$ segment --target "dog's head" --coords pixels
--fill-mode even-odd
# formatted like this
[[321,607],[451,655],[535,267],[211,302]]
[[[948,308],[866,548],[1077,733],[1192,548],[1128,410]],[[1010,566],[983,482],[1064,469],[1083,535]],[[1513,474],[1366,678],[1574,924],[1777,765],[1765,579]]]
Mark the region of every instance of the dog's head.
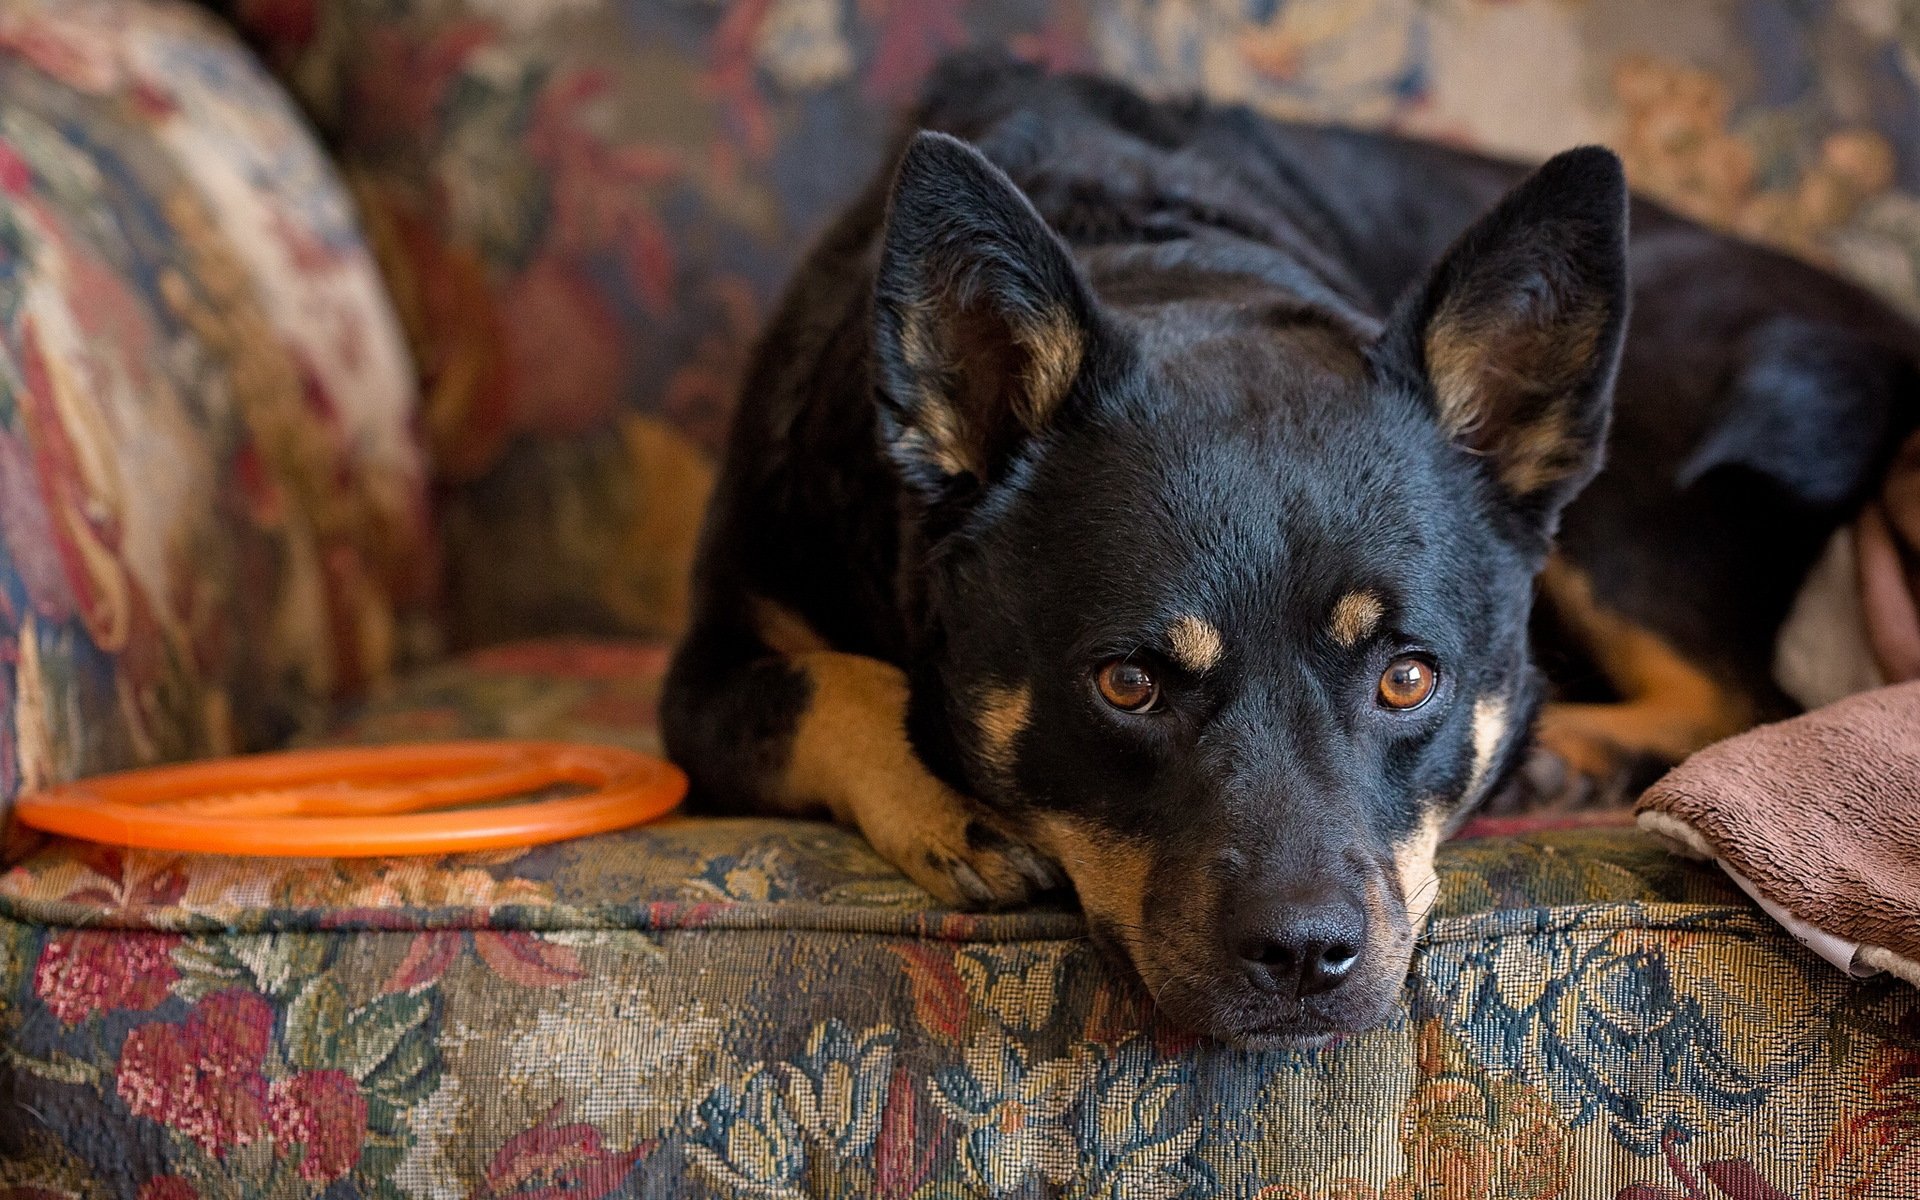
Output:
[[1201,1030],[1245,1044],[1303,1041],[1379,1023],[1399,996],[1416,934],[1435,897],[1434,850],[1444,831],[1496,781],[1521,746],[1541,688],[1526,643],[1532,586],[1562,507],[1597,470],[1626,313],[1625,188],[1616,158],[1599,148],[1568,152],[1543,167],[1469,231],[1379,325],[1222,280],[1207,296],[1173,301],[1165,278],[1074,257],[1007,177],[961,141],[922,133],[906,153],[895,183],[875,300],[881,433],[914,506],[908,573],[922,626],[912,716],[917,740],[1066,869],[1098,939],[1131,964],[1163,1009]]

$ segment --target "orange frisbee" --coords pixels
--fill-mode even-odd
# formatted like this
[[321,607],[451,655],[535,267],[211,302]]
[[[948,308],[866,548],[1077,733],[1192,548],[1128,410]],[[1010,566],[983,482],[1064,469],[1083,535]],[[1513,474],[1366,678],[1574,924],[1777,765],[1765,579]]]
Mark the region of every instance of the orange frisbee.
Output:
[[[614,747],[557,742],[498,740],[291,751],[210,760],[98,776],[18,798],[13,813],[28,827],[85,840],[138,847],[218,854],[304,857],[422,855],[528,846],[629,827],[659,817],[680,803],[688,784],[681,770],[658,758]],[[505,804],[493,803],[563,784],[587,788],[583,794]]]

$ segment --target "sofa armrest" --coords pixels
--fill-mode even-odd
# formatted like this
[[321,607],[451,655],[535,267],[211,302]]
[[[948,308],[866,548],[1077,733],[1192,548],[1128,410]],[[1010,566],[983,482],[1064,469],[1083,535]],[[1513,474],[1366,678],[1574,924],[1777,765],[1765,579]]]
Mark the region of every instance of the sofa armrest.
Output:
[[31,0],[0,11],[0,344],[0,816],[16,792],[89,772],[270,744],[319,714],[332,698],[382,676],[418,635],[432,573],[421,457],[413,437],[414,373],[345,194],[284,96],[214,17],[185,4],[100,0]]

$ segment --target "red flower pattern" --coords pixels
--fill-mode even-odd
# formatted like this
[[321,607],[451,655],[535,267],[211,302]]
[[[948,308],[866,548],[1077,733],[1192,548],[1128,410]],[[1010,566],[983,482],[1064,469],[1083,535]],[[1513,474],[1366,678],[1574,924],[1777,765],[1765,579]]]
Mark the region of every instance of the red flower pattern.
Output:
[[179,976],[170,956],[180,939],[177,935],[109,930],[83,930],[51,938],[34,972],[34,992],[64,1024],[73,1025],[106,1011],[145,1011],[165,1000]]
[[34,178],[33,169],[18,153],[13,147],[4,142],[0,142],[0,189],[15,199],[23,199],[30,196]]
[[1662,1138],[1662,1155],[1666,1166],[1679,1182],[1680,1191],[1654,1184],[1642,1183],[1631,1185],[1618,1193],[1616,1200],[1794,1200],[1775,1187],[1746,1159],[1719,1159],[1702,1163],[1696,1168],[1688,1167],[1678,1149],[1685,1138],[1671,1131]]
[[303,1179],[328,1182],[347,1173],[357,1163],[367,1126],[368,1106],[354,1079],[342,1071],[328,1069],[302,1072],[290,1078],[274,1082],[269,1089],[268,1120],[278,1151],[284,1155],[297,1146],[304,1149],[298,1170]]
[[[261,1069],[274,1033],[274,1011],[264,998],[235,988],[206,997],[180,1023],[154,1022],[136,1027],[125,1039],[117,1070],[117,1091],[131,1110],[186,1135],[215,1157],[223,1157],[228,1149],[270,1139],[281,1157],[300,1149],[299,1176],[310,1181],[331,1181],[347,1173],[358,1161],[368,1122],[368,1104],[354,1077],[335,1069],[309,1070],[269,1083]],[[142,1192],[140,1200],[182,1200],[193,1195],[189,1184],[177,1181],[186,1191]]]
[[917,1093],[911,1071],[904,1067],[895,1067],[875,1149],[875,1179],[877,1194],[883,1200],[902,1200],[915,1194],[932,1175],[935,1166],[951,1149],[944,1134],[930,1138],[917,1121]]
[[169,908],[179,903],[186,894],[188,879],[182,860],[176,857],[162,860],[142,859],[145,868],[128,869],[127,851],[116,847],[87,843],[75,848],[73,855],[98,881],[66,892],[60,899],[64,902],[92,905],[111,915],[138,918],[151,909]]
[[774,143],[772,117],[759,88],[754,50],[756,39],[773,6],[771,0],[739,0],[727,9],[724,17],[711,36],[708,67],[702,81],[704,92],[717,102],[729,121],[734,137],[748,156],[759,160],[771,152]]
[[577,952],[568,946],[541,938],[531,932],[478,929],[469,931],[428,931],[417,934],[403,959],[382,990],[389,994],[415,990],[437,982],[469,942],[482,961],[502,979],[522,987],[553,987],[577,980],[584,974]]
[[229,1147],[251,1144],[267,1134],[267,1083],[259,1069],[271,1036],[273,1013],[265,999],[243,991],[229,990],[206,997],[181,1024],[158,1022],[138,1026],[125,1038],[117,1069],[117,1092],[134,1114],[152,1119],[188,1136],[209,1153],[221,1158]]
[[867,14],[878,26],[879,42],[872,65],[865,79],[865,92],[873,100],[896,103],[911,97],[943,55],[969,43],[969,35],[962,14],[968,0],[867,0]]
[[599,1200],[617,1188],[635,1164],[654,1147],[649,1141],[622,1153],[604,1148],[600,1131],[588,1123],[555,1124],[565,1110],[565,1101],[556,1103],[538,1123],[504,1142],[488,1165],[485,1184],[474,1193],[474,1200],[499,1200],[508,1196],[520,1200]]

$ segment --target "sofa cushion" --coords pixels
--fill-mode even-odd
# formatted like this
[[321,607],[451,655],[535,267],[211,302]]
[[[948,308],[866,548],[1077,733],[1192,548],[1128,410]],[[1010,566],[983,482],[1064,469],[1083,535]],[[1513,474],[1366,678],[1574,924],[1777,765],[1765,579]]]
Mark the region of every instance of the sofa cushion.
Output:
[[[1910,1196],[1920,1183],[1920,996],[1902,984],[1849,982],[1761,918],[1714,871],[1673,859],[1627,828],[1564,829],[1451,843],[1441,851],[1442,898],[1391,1024],[1313,1052],[1250,1054],[1199,1042],[1165,1023],[1091,951],[1069,907],[987,915],[943,911],[843,829],[807,822],[676,818],[633,831],[520,852],[430,860],[245,862],[49,843],[0,880],[0,1181],[81,1195],[81,1179],[113,1178],[144,1197],[243,1194],[697,1196],[1220,1196],[1334,1200]],[[365,741],[473,733],[592,737],[649,747],[662,646],[571,642],[504,647],[418,676],[343,727]]]
[[0,447],[0,820],[17,790],[133,763],[269,744],[326,712],[332,698],[385,675],[420,623],[431,575],[422,462],[411,431],[416,388],[402,338],[346,197],[289,101],[226,28],[198,8],[158,0],[22,0],[0,8]]

